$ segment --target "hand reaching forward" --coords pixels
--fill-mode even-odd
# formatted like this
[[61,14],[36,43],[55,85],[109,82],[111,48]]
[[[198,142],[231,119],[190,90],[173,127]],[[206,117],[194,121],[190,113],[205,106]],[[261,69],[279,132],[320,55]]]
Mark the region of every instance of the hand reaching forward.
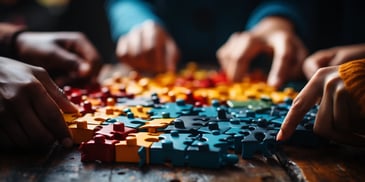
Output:
[[322,67],[339,65],[346,62],[362,58],[365,58],[365,44],[358,44],[356,45],[342,46],[318,51],[310,56],[304,61],[303,70],[304,73],[309,80],[312,76],[313,76],[316,71]]
[[72,144],[69,132],[62,115],[61,110],[66,113],[74,113],[78,110],[71,104],[63,93],[51,79],[43,68],[32,66],[10,59],[0,57],[0,115],[1,119],[0,124],[0,145],[2,150],[33,148],[41,148],[50,145],[56,140],[69,148]]
[[323,137],[343,143],[355,145],[365,145],[365,118],[360,114],[361,112],[359,106],[346,90],[343,81],[339,75],[338,70],[338,66],[334,66],[330,67],[322,68],[316,72],[312,78],[294,100],[293,104],[286,117],[277,136],[277,140],[279,141],[288,139],[293,133],[298,125],[302,120],[305,114],[309,111],[311,107],[315,105],[319,99],[321,99],[319,108],[314,125],[314,132]]
[[179,58],[179,51],[174,40],[170,36],[161,26],[156,23],[152,21],[147,21],[130,31],[129,33],[119,38],[116,53],[119,60],[126,63],[136,70],[142,72],[155,73],[159,73],[168,71],[171,72],[175,72],[177,62]]
[[24,62],[33,65],[42,67],[48,71],[58,85],[62,86],[68,84],[78,84],[88,82],[95,82],[101,67],[101,62],[100,57],[97,51],[89,41],[83,34],[75,32],[37,33],[33,32],[23,32],[16,38],[16,48],[19,60]]
[[264,19],[250,31],[244,32],[234,33],[229,39],[217,52],[217,56],[223,69],[231,80],[236,81],[240,81],[246,75],[251,62],[255,57],[262,53],[269,54],[273,54],[273,59],[271,69],[268,76],[268,84],[275,87],[280,87],[286,81],[290,79],[296,79],[303,76],[302,69],[302,63],[307,53],[306,49],[300,40],[296,35],[290,22],[280,17],[269,17]]

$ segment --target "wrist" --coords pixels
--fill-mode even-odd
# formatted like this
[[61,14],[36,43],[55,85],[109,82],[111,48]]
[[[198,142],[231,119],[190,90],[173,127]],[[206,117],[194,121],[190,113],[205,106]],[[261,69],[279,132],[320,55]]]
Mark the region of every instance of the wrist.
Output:
[[22,26],[15,25],[6,23],[0,23],[0,53],[4,56],[15,58],[17,56],[16,53],[17,52],[16,47],[16,40],[19,34],[20,34],[26,30],[26,27]]

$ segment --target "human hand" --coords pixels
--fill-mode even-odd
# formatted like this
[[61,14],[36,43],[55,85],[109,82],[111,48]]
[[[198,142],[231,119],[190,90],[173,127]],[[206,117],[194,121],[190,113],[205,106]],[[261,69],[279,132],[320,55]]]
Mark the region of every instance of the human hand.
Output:
[[54,79],[59,86],[77,84],[88,82],[96,82],[96,79],[101,67],[101,60],[97,51],[89,41],[83,34],[76,32],[63,32],[47,33],[23,32],[16,38],[16,47],[18,58],[22,61],[29,64],[42,67],[47,70]]
[[179,50],[174,41],[170,36],[161,26],[156,23],[152,21],[147,21],[138,27],[137,27],[132,30],[127,34],[119,38],[117,46],[116,52],[118,59],[126,63],[130,66],[137,71],[141,71],[151,73],[159,73],[168,71],[171,72],[175,72],[176,67],[179,57]]
[[290,79],[296,79],[303,76],[302,69],[302,63],[305,58],[307,51],[304,45],[296,35],[290,22],[280,17],[268,17],[264,19],[250,31],[235,33],[228,40],[217,52],[217,57],[223,69],[226,73],[229,79],[235,81],[240,81],[246,75],[252,59],[262,53],[273,55],[273,62],[268,77],[268,84],[277,88],[281,86],[286,81]]
[[343,63],[365,57],[365,44],[359,44],[355,45],[345,46],[334,47],[329,49],[321,50],[313,54],[307,58],[304,62],[303,67],[303,71],[307,78],[310,79],[316,71],[322,67],[339,65]]
[[293,104],[284,120],[280,130],[277,136],[277,140],[281,141],[289,138],[293,133],[298,125],[302,120],[304,116],[317,102],[321,98],[320,105],[316,118],[313,129],[315,133],[326,138],[334,140],[338,142],[355,145],[365,145],[365,118],[360,113],[361,110],[356,102],[349,94],[345,88],[344,83],[338,72],[338,66],[332,66],[330,67],[322,68],[318,70],[294,100]]
[[62,114],[61,110],[65,113],[73,113],[77,112],[77,108],[71,103],[63,93],[51,79],[43,68],[32,66],[13,60],[2,57],[0,57],[0,119],[0,145],[2,150],[21,149],[30,148],[39,149],[51,144],[56,140],[60,141],[64,146],[69,147],[73,144]]

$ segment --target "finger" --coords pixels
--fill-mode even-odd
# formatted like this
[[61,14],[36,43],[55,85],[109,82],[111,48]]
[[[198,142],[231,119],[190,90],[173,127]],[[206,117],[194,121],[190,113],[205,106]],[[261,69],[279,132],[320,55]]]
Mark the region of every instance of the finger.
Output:
[[28,97],[27,98],[25,94],[20,95],[12,105],[12,109],[15,114],[14,117],[16,119],[26,135],[29,141],[34,147],[38,146],[49,145],[54,139],[51,133],[47,130],[34,112],[33,108]]
[[328,64],[335,55],[332,51],[320,51],[308,57],[304,62],[303,67],[303,71],[308,80],[309,79],[310,79],[319,68],[323,67],[328,66]]
[[91,78],[96,76],[100,70],[101,68],[101,62],[100,57],[97,51],[90,41],[81,33],[71,33],[73,34],[68,34],[67,38],[62,41],[64,41],[69,44],[71,45],[67,47],[66,46],[66,50],[74,54],[76,54],[79,59],[78,70],[78,77],[86,78],[89,77]]
[[236,38],[234,37],[238,37],[239,33],[235,32],[237,33],[233,33],[227,41],[226,43],[219,48],[216,54],[222,68],[225,72],[228,77],[232,80],[232,76],[229,75],[229,70],[228,66],[231,61],[230,51],[233,43],[235,42],[233,40]]
[[119,60],[119,61],[123,61],[125,56],[126,56],[128,51],[127,50],[127,37],[125,36],[121,36],[123,37],[120,37],[118,41],[116,50],[116,54]]
[[351,98],[349,94],[346,90],[344,86],[344,84],[340,77],[339,79],[338,77],[337,83],[337,87],[335,92],[333,95],[333,99],[334,123],[335,128],[344,132],[351,132],[350,126],[351,118],[349,109],[352,107],[349,104],[349,100],[351,100]]
[[81,58],[75,54],[70,52],[66,50],[61,47],[56,46],[53,51],[52,57],[50,59],[50,64],[52,64],[52,66],[50,66],[52,69],[61,70],[65,72],[77,72]]
[[168,40],[166,46],[166,63],[165,61],[167,71],[171,72],[175,72],[176,70],[176,65],[178,61],[179,57],[179,54],[178,49],[175,44],[172,40]]
[[79,33],[76,33],[74,34],[75,38],[69,37],[69,40],[67,41],[71,41],[73,44],[71,50],[85,60],[90,61],[99,61],[100,59],[100,57],[96,49],[93,45],[83,34]]
[[289,42],[284,40],[285,41],[281,40],[282,41],[277,41],[273,47],[274,49],[274,56],[273,61],[270,72],[269,73],[268,80],[268,84],[276,88],[279,88],[286,80],[288,76],[289,70],[293,69],[293,66],[297,66],[293,64],[294,58],[292,52],[294,52],[293,47],[292,45],[289,45]]
[[38,68],[34,67],[34,74],[37,79],[43,84],[44,88],[46,91],[57,104],[60,109],[65,113],[74,113],[78,112],[78,110],[75,105],[71,104],[73,103],[69,101],[67,97],[64,93],[63,90],[58,87],[50,78],[47,72],[40,68]]
[[295,130],[297,126],[302,120],[305,115],[310,109],[315,104],[322,94],[323,84],[323,79],[324,81],[323,75],[327,74],[325,70],[321,70],[315,74],[315,75],[306,85],[296,97],[294,100],[292,105],[285,118],[280,130],[277,135],[277,140],[282,141],[288,139],[292,135]]
[[61,142],[64,146],[68,147],[72,146],[72,141],[68,129],[61,113],[56,103],[50,96],[45,88],[40,85],[42,84],[38,84],[30,88],[28,93],[31,98],[31,103],[39,118],[46,128],[52,133],[54,137]]
[[358,145],[364,142],[365,137],[358,136],[341,128],[342,124],[338,125],[339,123],[334,120],[334,107],[335,109],[333,98],[333,93],[336,88],[336,84],[337,80],[330,78],[327,82],[324,90],[324,94],[317,114],[313,130],[315,133],[326,138],[342,143],[354,145]]
[[12,144],[13,143],[14,144],[16,148],[21,149],[29,148],[32,146],[31,143],[28,138],[23,129],[19,124],[17,120],[13,119],[16,117],[9,118],[11,117],[5,117],[7,118],[2,118],[3,122],[6,122],[7,124],[2,126],[4,132],[8,137]]
[[231,80],[236,81],[241,81],[244,75],[248,74],[247,73],[248,68],[253,58],[259,54],[261,52],[266,52],[267,46],[265,46],[263,42],[259,39],[251,35],[252,34],[245,33],[238,37],[230,44],[226,51],[228,52],[226,58],[228,62],[227,65],[227,74],[230,78]]

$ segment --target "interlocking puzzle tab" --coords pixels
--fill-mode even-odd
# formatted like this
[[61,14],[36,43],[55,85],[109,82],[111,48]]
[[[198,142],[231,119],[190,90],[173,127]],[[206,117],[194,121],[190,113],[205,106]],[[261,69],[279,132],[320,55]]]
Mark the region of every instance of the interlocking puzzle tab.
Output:
[[[194,64],[191,64],[178,75],[170,73],[161,74],[153,78],[148,78],[135,74],[125,77],[114,76],[99,85],[88,88],[77,88],[65,87],[64,89],[69,99],[79,107],[79,113],[63,115],[76,144],[80,144],[81,161],[121,162],[136,163],[138,166],[169,163],[173,166],[183,166],[209,168],[218,168],[229,165],[235,165],[239,158],[248,159],[258,155],[271,156],[279,144],[274,140],[297,92],[290,88],[279,91],[258,80],[253,81],[248,78],[239,83],[230,83],[222,72],[201,70]],[[322,141],[312,132],[318,105],[308,112],[291,139],[287,144],[294,143],[298,145],[311,146],[318,145]]]

